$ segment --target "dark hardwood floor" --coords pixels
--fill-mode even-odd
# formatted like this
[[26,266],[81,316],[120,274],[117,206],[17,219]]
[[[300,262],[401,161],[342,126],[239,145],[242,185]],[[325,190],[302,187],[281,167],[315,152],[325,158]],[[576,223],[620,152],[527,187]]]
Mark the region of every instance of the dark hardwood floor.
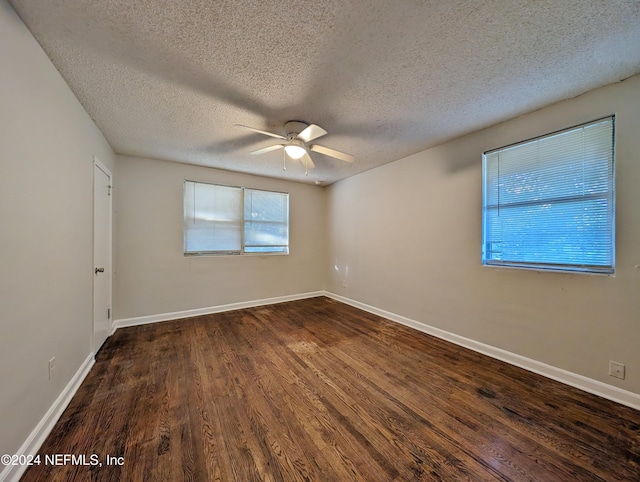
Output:
[[[415,481],[419,480],[588,481],[640,480],[640,412],[583,392],[429,336],[327,298],[312,299],[118,330],[106,343],[86,379],[43,446],[40,455],[71,454],[97,455],[102,465],[34,465],[24,474],[23,481],[183,481],[290,481]],[[106,465],[106,456],[122,457],[123,465]]]

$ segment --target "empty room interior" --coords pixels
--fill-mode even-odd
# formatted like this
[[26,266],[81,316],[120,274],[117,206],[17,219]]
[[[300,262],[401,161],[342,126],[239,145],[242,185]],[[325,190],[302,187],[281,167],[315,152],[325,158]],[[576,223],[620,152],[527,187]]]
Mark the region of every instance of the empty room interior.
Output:
[[230,480],[387,481],[438,480],[640,480],[640,4],[636,1],[326,1],[82,1],[0,0],[0,329],[0,480]]

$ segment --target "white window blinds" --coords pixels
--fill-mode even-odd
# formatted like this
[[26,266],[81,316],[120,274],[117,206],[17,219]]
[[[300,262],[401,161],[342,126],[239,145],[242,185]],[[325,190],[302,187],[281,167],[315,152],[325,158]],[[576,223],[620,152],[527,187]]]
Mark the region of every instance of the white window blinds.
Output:
[[549,269],[612,273],[614,269],[614,116],[553,134],[485,153],[483,157],[483,264],[542,268]]
[[184,190],[184,247],[185,253],[239,253],[241,249],[242,225],[242,188],[209,184],[190,181],[185,181]]
[[287,193],[274,192],[189,181],[184,182],[184,253],[189,255],[208,254],[279,253],[288,253],[289,239],[289,197]]

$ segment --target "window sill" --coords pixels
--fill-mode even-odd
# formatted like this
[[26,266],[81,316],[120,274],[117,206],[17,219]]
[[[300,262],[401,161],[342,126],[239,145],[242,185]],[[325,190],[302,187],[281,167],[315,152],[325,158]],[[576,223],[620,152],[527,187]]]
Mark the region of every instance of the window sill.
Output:
[[576,274],[585,275],[615,277],[615,272],[595,271],[590,271],[585,269],[575,268],[576,269],[569,268],[547,268],[538,266],[528,265],[497,264],[486,264],[482,263],[482,268],[500,269],[517,270],[534,271],[540,273]]
[[191,258],[214,257],[226,257],[233,258],[256,257],[286,256],[290,254],[289,252],[275,252],[273,253],[183,253],[183,258]]

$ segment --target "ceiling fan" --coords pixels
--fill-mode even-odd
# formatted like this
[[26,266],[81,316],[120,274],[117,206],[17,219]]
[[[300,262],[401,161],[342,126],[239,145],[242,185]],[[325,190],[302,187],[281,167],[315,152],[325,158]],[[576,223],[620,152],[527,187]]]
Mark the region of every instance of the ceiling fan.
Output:
[[284,161],[283,170],[286,170],[286,155],[293,159],[301,159],[305,166],[305,175],[308,175],[308,168],[314,168],[315,166],[309,154],[309,151],[317,152],[347,162],[354,162],[354,156],[339,151],[315,144],[308,145],[308,143],[328,133],[324,129],[314,124],[309,124],[298,121],[290,121],[284,124],[285,135],[278,134],[243,125],[239,124],[234,125],[245,128],[258,133],[276,138],[286,142],[270,146],[251,152],[252,155],[259,155],[279,149],[283,149],[285,154]]

